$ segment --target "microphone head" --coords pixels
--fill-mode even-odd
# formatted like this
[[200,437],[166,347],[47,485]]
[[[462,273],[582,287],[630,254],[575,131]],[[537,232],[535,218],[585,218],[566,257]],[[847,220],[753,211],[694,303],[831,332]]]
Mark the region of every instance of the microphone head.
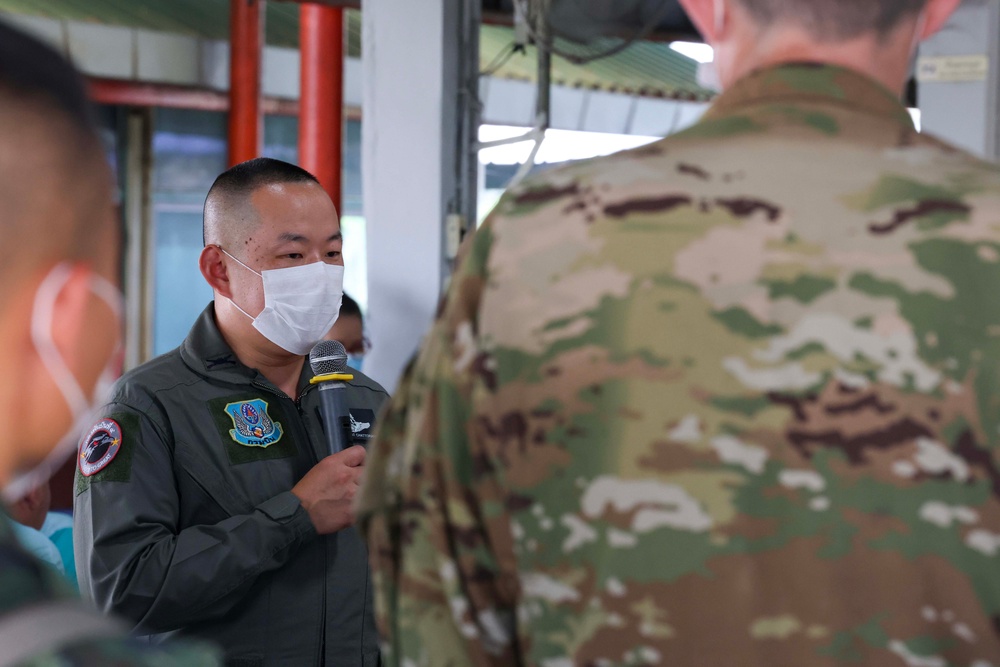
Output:
[[324,340],[317,343],[310,352],[308,361],[315,376],[346,372],[348,355],[343,344],[337,341]]

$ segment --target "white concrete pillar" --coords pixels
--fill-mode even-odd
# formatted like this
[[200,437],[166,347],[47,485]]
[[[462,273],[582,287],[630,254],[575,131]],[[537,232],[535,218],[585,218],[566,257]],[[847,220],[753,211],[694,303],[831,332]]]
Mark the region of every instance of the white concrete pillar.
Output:
[[1000,25],[1000,0],[965,0],[948,25],[940,32],[922,45],[917,65],[918,101],[922,116],[923,129],[977,155],[993,160],[1000,159]]
[[448,268],[444,247],[444,221],[455,192],[458,147],[459,57],[462,0],[364,0],[363,5],[363,195],[367,229],[369,300],[368,325],[374,349],[366,356],[364,370],[392,392],[406,363],[412,357],[433,319]]

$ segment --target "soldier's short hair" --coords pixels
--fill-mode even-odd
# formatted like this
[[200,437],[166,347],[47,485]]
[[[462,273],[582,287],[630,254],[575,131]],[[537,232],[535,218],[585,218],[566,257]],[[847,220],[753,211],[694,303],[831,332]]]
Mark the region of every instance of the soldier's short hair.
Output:
[[831,40],[848,39],[873,31],[880,35],[887,35],[905,18],[916,14],[924,8],[928,0],[737,0],[757,22],[765,26],[777,22],[789,20],[796,21],[818,37]]
[[[247,205],[253,192],[260,188],[270,185],[294,183],[319,183],[318,179],[311,173],[293,164],[267,157],[259,157],[235,165],[218,176],[209,191],[205,202],[203,232],[203,241],[207,244],[232,242],[240,227],[246,227],[239,224],[240,217],[233,214],[234,210]],[[224,212],[218,209],[229,209]]]
[[0,233],[6,246],[18,251],[8,253],[0,267],[0,281],[18,278],[29,266],[56,261],[87,259],[101,252],[117,253],[118,248],[101,244],[102,235],[95,233],[97,225],[106,223],[112,202],[112,183],[83,79],[69,61],[52,48],[33,37],[0,22],[0,212]]

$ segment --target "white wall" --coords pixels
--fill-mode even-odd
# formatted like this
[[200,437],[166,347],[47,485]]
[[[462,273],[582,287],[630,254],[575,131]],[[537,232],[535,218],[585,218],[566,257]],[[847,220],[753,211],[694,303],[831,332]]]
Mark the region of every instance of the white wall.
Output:
[[1000,122],[1000,0],[966,0],[945,28],[920,47],[920,59],[946,56],[968,56],[985,55],[988,59],[988,71],[980,80],[947,82],[919,82],[918,99],[923,129],[976,154],[993,160],[1000,159],[1000,134],[997,129]]
[[447,76],[446,47],[445,13],[450,0],[376,0],[363,3],[363,56],[364,92],[363,155],[364,201],[369,253],[369,311],[367,323],[374,348],[365,359],[365,371],[392,392],[401,371],[416,350],[433,317],[439,299],[445,267],[441,229],[445,215],[444,193],[452,178],[455,136],[446,132],[442,122],[448,104],[454,106],[456,93]]

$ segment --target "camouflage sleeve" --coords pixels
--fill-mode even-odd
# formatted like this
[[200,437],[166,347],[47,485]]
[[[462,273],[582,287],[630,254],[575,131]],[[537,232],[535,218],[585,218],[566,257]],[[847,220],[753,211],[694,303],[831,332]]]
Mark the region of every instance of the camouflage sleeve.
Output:
[[492,239],[489,221],[476,236],[454,278],[446,303],[414,364],[406,371],[373,443],[358,508],[360,525],[368,543],[376,587],[376,611],[388,665],[478,665],[511,664],[517,642],[514,617],[517,589],[512,544],[504,514],[504,498],[496,472],[477,442],[473,403],[489,388],[489,361],[478,349],[477,314]]

